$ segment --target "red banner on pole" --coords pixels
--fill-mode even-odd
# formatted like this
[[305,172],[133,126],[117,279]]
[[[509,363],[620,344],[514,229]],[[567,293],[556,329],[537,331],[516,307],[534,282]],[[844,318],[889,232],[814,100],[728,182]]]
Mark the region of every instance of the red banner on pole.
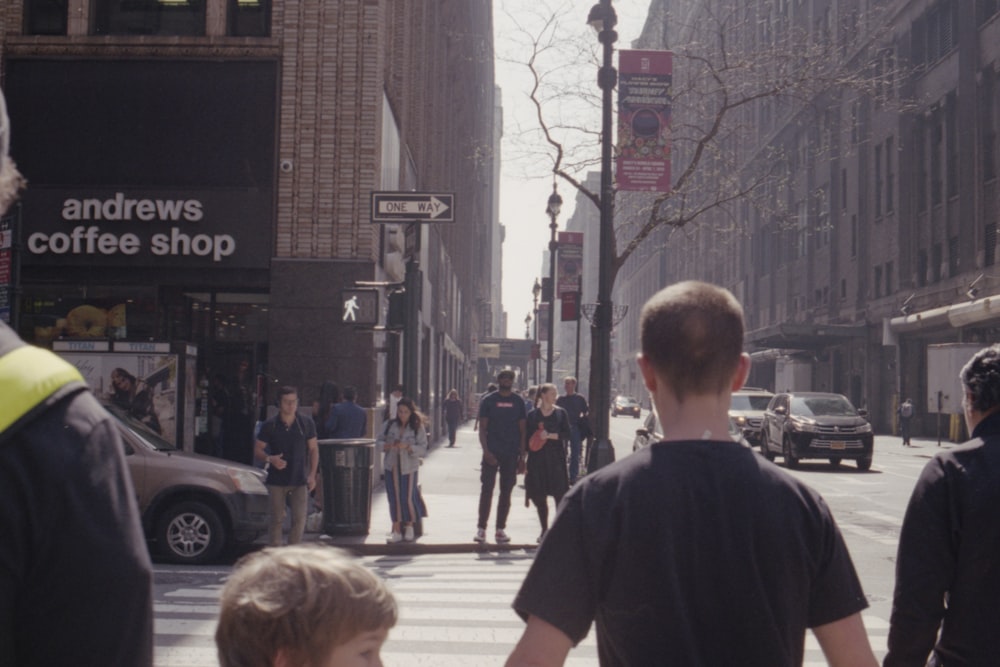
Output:
[[672,55],[670,51],[620,50],[619,55],[619,93],[617,187],[619,191],[669,192],[671,188],[671,174],[670,170]]
[[579,319],[578,292],[567,292],[563,294],[561,302],[561,321],[575,321]]
[[582,270],[584,233],[580,232],[558,232],[558,250],[556,279],[557,277],[557,294],[559,299],[565,299],[567,294],[577,292]]

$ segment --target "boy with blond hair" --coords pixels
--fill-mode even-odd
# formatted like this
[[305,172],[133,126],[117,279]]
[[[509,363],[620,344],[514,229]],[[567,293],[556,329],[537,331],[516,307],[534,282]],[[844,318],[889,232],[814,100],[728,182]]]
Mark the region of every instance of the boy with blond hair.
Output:
[[313,545],[295,545],[264,549],[241,559],[222,591],[216,640],[220,667],[381,667],[380,649],[397,620],[397,605],[383,580],[341,550]]

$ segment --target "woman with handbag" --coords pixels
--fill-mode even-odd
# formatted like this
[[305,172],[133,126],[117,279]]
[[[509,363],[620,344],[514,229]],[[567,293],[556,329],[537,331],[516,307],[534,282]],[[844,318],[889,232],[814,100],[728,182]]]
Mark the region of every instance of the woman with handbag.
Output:
[[566,411],[556,405],[557,389],[554,384],[543,384],[538,389],[536,396],[538,407],[527,415],[525,432],[528,439],[528,453],[525,485],[527,497],[535,504],[541,526],[540,542],[548,528],[548,515],[547,496],[554,496],[556,508],[569,487],[566,463],[566,445],[570,436],[569,420]]
[[383,448],[386,493],[389,505],[392,527],[387,539],[387,543],[396,543],[403,540],[411,541],[415,539],[413,523],[418,517],[426,517],[427,513],[418,486],[418,472],[421,458],[427,453],[428,444],[423,415],[415,408],[412,399],[404,397],[399,399],[396,409],[396,417],[388,421],[375,443]]

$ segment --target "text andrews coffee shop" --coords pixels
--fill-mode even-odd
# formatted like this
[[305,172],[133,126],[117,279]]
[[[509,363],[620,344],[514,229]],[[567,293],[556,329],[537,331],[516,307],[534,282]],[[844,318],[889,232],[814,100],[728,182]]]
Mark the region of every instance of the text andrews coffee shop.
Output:
[[[12,155],[30,182],[19,203],[4,221],[15,251],[8,264],[8,317],[24,339],[74,358],[98,394],[109,397],[116,391],[144,391],[158,413],[157,426],[168,439],[188,449],[211,452],[212,418],[234,420],[244,432],[230,458],[249,460],[249,430],[278,383],[300,385],[308,398],[326,378],[355,387],[370,406],[378,393],[375,364],[342,364],[309,349],[312,340],[340,338],[334,352],[345,358],[374,359],[372,337],[338,325],[336,304],[327,303],[341,288],[374,276],[371,260],[274,260],[275,197],[278,60],[186,61],[7,58],[4,83],[13,129]],[[225,405],[210,415],[208,397],[219,387],[224,387]]]

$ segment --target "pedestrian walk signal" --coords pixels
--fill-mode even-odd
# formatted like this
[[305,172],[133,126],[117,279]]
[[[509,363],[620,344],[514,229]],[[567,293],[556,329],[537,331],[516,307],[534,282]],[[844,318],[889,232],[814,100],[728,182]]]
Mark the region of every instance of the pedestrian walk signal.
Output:
[[342,306],[341,319],[344,324],[363,326],[375,326],[378,322],[378,314],[379,306],[377,289],[349,289],[341,291],[341,300]]

